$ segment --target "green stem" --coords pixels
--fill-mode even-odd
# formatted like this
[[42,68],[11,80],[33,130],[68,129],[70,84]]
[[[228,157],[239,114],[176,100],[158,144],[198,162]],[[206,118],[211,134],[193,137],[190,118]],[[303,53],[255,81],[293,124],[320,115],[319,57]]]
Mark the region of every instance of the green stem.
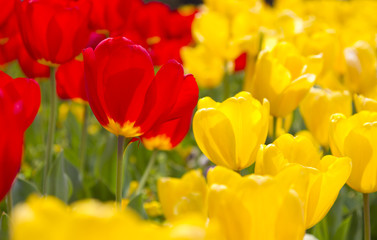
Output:
[[274,116],[273,117],[273,124],[272,129],[273,127],[272,132],[272,142],[276,140],[277,134],[277,122],[278,118]]
[[84,112],[82,128],[81,133],[80,153],[80,170],[83,177],[85,174],[86,159],[87,141],[87,136],[88,118],[88,107],[86,103],[84,106]]
[[223,80],[223,94],[224,100],[230,97],[231,97],[230,88],[230,82],[231,70],[229,69],[230,67],[230,65],[227,61],[225,68],[225,72]]
[[122,188],[123,164],[123,155],[124,143],[125,139],[124,136],[118,136],[118,140],[117,159],[117,164],[116,183],[116,201],[117,205],[121,210],[122,194]]
[[144,187],[147,179],[154,164],[156,159],[157,152],[158,151],[154,150],[150,159],[149,160],[147,167],[145,170],[139,183],[138,186],[137,190],[135,192],[135,196],[139,195]]
[[12,211],[13,205],[12,192],[12,188],[11,188],[8,193],[6,197],[7,212],[8,216],[10,216]]
[[363,194],[364,208],[364,240],[371,240],[370,219],[370,215],[369,198],[369,194]]
[[51,166],[52,153],[54,137],[55,134],[56,122],[57,101],[56,94],[55,69],[56,68],[52,67],[50,69],[50,111],[48,129],[48,133],[46,146],[45,161],[42,190],[43,190],[43,194],[45,194],[46,196],[47,190],[47,178],[49,170],[50,164]]

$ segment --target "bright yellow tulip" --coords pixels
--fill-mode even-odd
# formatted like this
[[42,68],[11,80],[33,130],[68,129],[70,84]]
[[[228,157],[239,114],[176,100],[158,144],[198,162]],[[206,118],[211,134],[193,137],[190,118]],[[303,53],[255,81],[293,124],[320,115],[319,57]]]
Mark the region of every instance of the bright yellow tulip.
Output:
[[255,239],[272,240],[302,240],[305,232],[303,206],[301,201],[296,192],[291,189],[292,181],[295,177],[301,176],[301,173],[290,169],[280,174],[276,177],[252,175],[242,177],[237,173],[221,167],[216,167],[208,173],[208,181],[211,182],[208,195],[208,211],[210,222],[214,221],[218,222],[227,240],[251,240]]
[[262,105],[259,101],[253,98],[249,92],[241,92],[219,104],[208,97],[200,99],[198,103],[198,110],[195,115],[193,121],[193,132],[198,145],[202,152],[215,164],[235,170],[240,170],[249,166],[254,163],[256,154],[260,144],[264,143],[267,136],[269,116],[269,104],[266,99]]
[[351,47],[345,49],[344,51],[346,62],[346,73],[344,79],[345,84],[350,91],[361,94],[365,93],[377,86],[377,57],[375,52],[373,48],[366,42],[362,41],[358,41]]
[[207,187],[206,182],[200,170],[192,170],[185,174],[181,179],[173,178],[160,178],[157,185],[159,200],[160,200],[162,209],[165,216],[169,221],[186,214],[196,213],[205,216],[206,214],[206,205]]
[[348,118],[342,114],[334,114],[331,118],[330,133],[329,137],[330,141],[330,146],[333,154],[339,156],[346,156],[352,159],[352,171],[347,183],[350,187],[359,192],[364,193],[371,193],[377,191],[377,112],[362,111]]
[[303,199],[305,204],[305,224],[306,228],[310,228],[320,221],[327,213],[335,201],[340,190],[346,182],[351,172],[351,160],[345,157],[339,158],[330,155],[320,158],[321,154],[313,145],[311,141],[305,137],[301,136],[294,137],[288,133],[280,137],[271,144],[262,148],[258,155],[255,170],[256,174],[275,176],[285,169],[293,166],[297,166],[301,167],[308,177],[309,184],[307,188],[302,187],[303,177],[297,178],[293,187]]
[[276,117],[285,117],[295,109],[313,85],[315,80],[314,72],[318,73],[320,70],[318,58],[312,58],[308,59],[301,56],[293,45],[287,42],[283,42],[277,44],[272,51],[262,51],[258,58],[255,69],[255,74],[252,79],[246,79],[246,81],[252,81],[251,88],[245,90],[250,90],[254,97],[261,101],[265,98],[267,98],[271,105],[271,114]]
[[220,85],[224,76],[225,72],[225,61],[220,57],[214,54],[206,47],[202,44],[198,44],[194,47],[183,47],[181,50],[181,56],[185,70],[188,72],[192,73],[195,77],[199,87],[208,88],[214,88]]
[[312,88],[305,98],[303,100],[300,105],[300,111],[303,118],[306,126],[308,130],[312,133],[315,138],[322,146],[327,147],[329,146],[328,137],[330,122],[330,118],[332,114],[337,113],[341,113],[347,116],[352,115],[352,98],[348,91],[338,92],[333,91],[326,89]]

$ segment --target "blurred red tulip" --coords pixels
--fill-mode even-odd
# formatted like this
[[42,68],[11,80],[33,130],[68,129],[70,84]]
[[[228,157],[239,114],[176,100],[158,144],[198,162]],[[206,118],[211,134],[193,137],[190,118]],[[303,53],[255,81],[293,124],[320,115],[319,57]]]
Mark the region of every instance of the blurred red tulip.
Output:
[[15,0],[0,0],[0,6],[1,4],[0,13],[0,26],[1,26],[7,22],[9,17],[11,16],[14,10],[15,4]]
[[235,71],[241,71],[245,69],[246,65],[247,58],[247,54],[245,53],[244,53],[239,56],[239,57],[235,59]]
[[191,29],[192,22],[197,11],[195,8],[190,6],[178,11],[172,11],[166,4],[159,2],[151,2],[146,4],[145,4],[135,10],[135,13],[130,20],[128,29],[121,34],[147,49],[151,55],[154,65],[162,65],[170,59],[174,59],[181,63],[180,52],[181,47],[189,45],[192,42]]
[[85,88],[84,77],[84,66],[83,61],[75,59],[59,66],[56,73],[56,88],[59,98],[66,100],[69,99],[79,99],[83,101],[88,101],[86,92]]
[[87,0],[32,0],[25,0],[23,1],[18,1],[16,7],[19,26],[22,38],[26,48],[29,52],[31,56],[39,62],[46,65],[61,64],[69,61],[78,55],[86,45],[88,41],[90,32],[89,29],[89,15],[92,3]]
[[90,18],[90,26],[92,30],[111,32],[113,33],[123,31],[128,27],[130,18],[131,18],[135,12],[135,10],[143,4],[141,0],[92,0],[92,5],[93,5]]
[[20,44],[20,40],[18,36],[18,29],[17,18],[15,14],[11,14],[6,20],[0,27],[0,65],[2,65],[12,61],[16,59],[17,57],[18,48]]
[[9,191],[21,165],[23,148],[23,139],[24,131],[27,129],[34,119],[38,111],[40,104],[40,89],[38,83],[31,79],[21,78],[13,79],[4,73],[0,72],[0,154],[0,202]]
[[84,57],[85,79],[87,90],[89,103],[95,115],[100,123],[108,130],[117,135],[122,135],[128,138],[136,137],[140,136],[159,124],[178,118],[192,111],[197,102],[198,94],[198,88],[194,77],[191,75],[184,76],[182,65],[175,61],[170,61],[163,66],[155,76],[152,61],[147,51],[140,46],[123,37],[109,38],[100,43],[94,51],[90,48],[84,50]]
[[49,78],[50,76],[50,69],[48,66],[38,63],[36,60],[31,57],[26,49],[23,44],[20,36],[18,36],[19,41],[18,46],[18,61],[21,68],[24,74],[29,78]]

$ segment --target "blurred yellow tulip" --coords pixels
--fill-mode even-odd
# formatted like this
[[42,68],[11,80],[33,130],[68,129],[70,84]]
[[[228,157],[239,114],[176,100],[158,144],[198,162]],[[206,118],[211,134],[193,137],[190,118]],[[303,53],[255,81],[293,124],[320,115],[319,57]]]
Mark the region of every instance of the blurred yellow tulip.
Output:
[[214,88],[220,85],[224,76],[225,72],[225,61],[220,57],[214,54],[202,44],[198,44],[194,47],[183,47],[181,50],[181,55],[184,67],[186,71],[191,73],[194,75],[199,87],[208,88]]
[[368,111],[377,112],[377,100],[361,95],[354,94],[354,99],[355,107],[357,112],[366,111]]
[[229,17],[233,17],[241,12],[252,10],[256,11],[260,10],[260,9],[262,5],[262,1],[260,0],[204,0],[204,2],[205,6],[209,8],[210,10],[218,12],[225,15]]
[[195,213],[200,214],[204,216],[206,215],[206,205],[207,187],[206,182],[200,170],[193,170],[186,173],[181,179],[173,178],[159,178],[157,186],[158,194],[162,209],[163,212],[168,221],[173,220],[186,214],[190,214]]
[[198,103],[198,110],[195,115],[193,121],[193,132],[198,145],[202,152],[215,164],[235,170],[241,170],[251,165],[255,160],[256,153],[260,144],[264,143],[267,136],[269,117],[269,104],[267,100],[263,101],[263,105],[257,100],[252,97],[250,93],[246,92],[241,92],[219,104],[208,97],[200,99]]
[[271,144],[262,148],[258,155],[255,168],[255,174],[275,176],[287,168],[294,166],[298,166],[302,168],[305,173],[309,183],[307,188],[302,186],[304,179],[301,177],[296,179],[293,187],[304,201],[305,207],[305,224],[306,228],[310,228],[320,221],[327,213],[335,201],[340,190],[346,182],[351,172],[351,161],[348,157],[338,158],[330,155],[320,158],[321,154],[311,141],[305,137],[301,136],[294,137],[288,133],[280,137]]
[[302,240],[305,233],[303,205],[299,197],[295,191],[291,189],[292,181],[302,173],[291,168],[275,177],[266,176],[250,175],[242,177],[237,173],[222,167],[216,167],[208,173],[209,184],[210,182],[208,197],[208,211],[210,222],[214,221],[218,222],[227,240],[250,240],[254,239],[273,240]]
[[377,191],[377,112],[362,111],[348,118],[342,114],[335,114],[331,116],[330,135],[329,135],[331,151],[335,156],[346,156],[352,159],[352,171],[347,183],[350,187],[359,192],[364,193],[371,193]]
[[203,11],[197,14],[192,24],[192,33],[195,41],[204,45],[209,49],[211,53],[219,56],[226,60],[233,61],[243,52],[237,39],[234,39],[231,33],[232,31],[232,19],[228,18],[227,16],[217,12],[211,11]]
[[315,138],[321,145],[325,147],[329,147],[328,134],[329,133],[330,119],[331,115],[335,113],[341,113],[347,116],[352,115],[352,98],[348,91],[338,92],[333,91],[326,89],[312,88],[305,98],[303,100],[300,105],[300,111],[306,126],[308,130],[312,133]]
[[[290,114],[283,118],[276,118],[276,127],[275,131],[276,137],[278,137],[286,133],[288,133],[291,127],[293,120],[293,114]],[[270,116],[269,121],[269,127],[268,136],[273,137],[274,132],[273,134],[274,128],[273,130],[274,123],[273,125],[274,117],[272,116]]]
[[366,42],[362,41],[358,41],[351,47],[345,49],[344,53],[346,61],[346,71],[344,79],[345,86],[354,93],[362,94],[367,92],[373,88],[377,86],[377,57],[375,52],[373,48]]
[[313,85],[314,85],[315,77],[314,73],[319,73],[321,66],[320,59],[316,58],[305,58],[300,55],[297,50],[292,44],[285,42],[281,42],[276,45],[272,51],[262,51],[259,56],[256,64],[254,76],[250,79],[246,79],[245,81],[252,81],[251,88],[245,90],[249,90],[252,93],[254,97],[261,101],[265,98],[267,98],[271,105],[271,114],[276,117],[285,117],[295,109]]

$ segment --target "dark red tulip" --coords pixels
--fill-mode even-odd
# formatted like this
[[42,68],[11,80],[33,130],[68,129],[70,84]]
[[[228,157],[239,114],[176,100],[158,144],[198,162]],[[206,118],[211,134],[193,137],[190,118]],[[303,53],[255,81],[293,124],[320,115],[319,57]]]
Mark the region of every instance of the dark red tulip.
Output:
[[110,32],[112,33],[124,31],[128,28],[130,19],[134,16],[135,10],[143,4],[141,0],[92,0],[93,5],[90,18],[90,26],[92,30],[98,30],[102,32]]
[[4,73],[0,71],[0,154],[0,202],[10,189],[13,182],[21,166],[23,147],[23,139],[24,131],[27,129],[34,119],[38,111],[40,104],[40,89],[38,83],[32,79],[22,78],[13,79]]
[[69,99],[79,99],[83,101],[87,101],[87,97],[84,80],[84,66],[83,61],[75,59],[59,66],[56,73],[56,88],[59,98],[66,100]]
[[89,16],[92,3],[87,0],[26,0],[20,1],[18,0],[16,8],[17,12],[19,27],[24,44],[30,55],[39,62],[48,65],[65,63],[71,60],[79,54],[86,45],[88,41],[90,32],[89,29]]
[[151,58],[146,50],[140,46],[123,37],[117,38],[109,38],[100,43],[94,51],[90,48],[84,50],[84,57],[85,79],[87,90],[89,103],[95,115],[100,123],[108,130],[117,135],[122,135],[129,138],[141,136],[149,130],[158,125],[164,122],[178,118],[192,111],[197,102],[198,94],[198,88],[195,80],[192,75],[185,76],[182,65],[175,61],[170,61],[163,66],[155,76],[154,69]]
[[136,9],[134,15],[130,21],[129,27],[121,34],[147,49],[151,55],[154,65],[160,66],[165,63],[170,59],[174,59],[181,63],[180,52],[181,47],[189,45],[192,42],[191,27],[196,11],[194,7],[190,8],[186,7],[184,11],[171,11],[168,6],[160,2],[150,2]]
[[245,53],[244,53],[239,56],[239,57],[235,59],[235,71],[241,71],[245,69],[246,65],[247,58],[247,54]]

